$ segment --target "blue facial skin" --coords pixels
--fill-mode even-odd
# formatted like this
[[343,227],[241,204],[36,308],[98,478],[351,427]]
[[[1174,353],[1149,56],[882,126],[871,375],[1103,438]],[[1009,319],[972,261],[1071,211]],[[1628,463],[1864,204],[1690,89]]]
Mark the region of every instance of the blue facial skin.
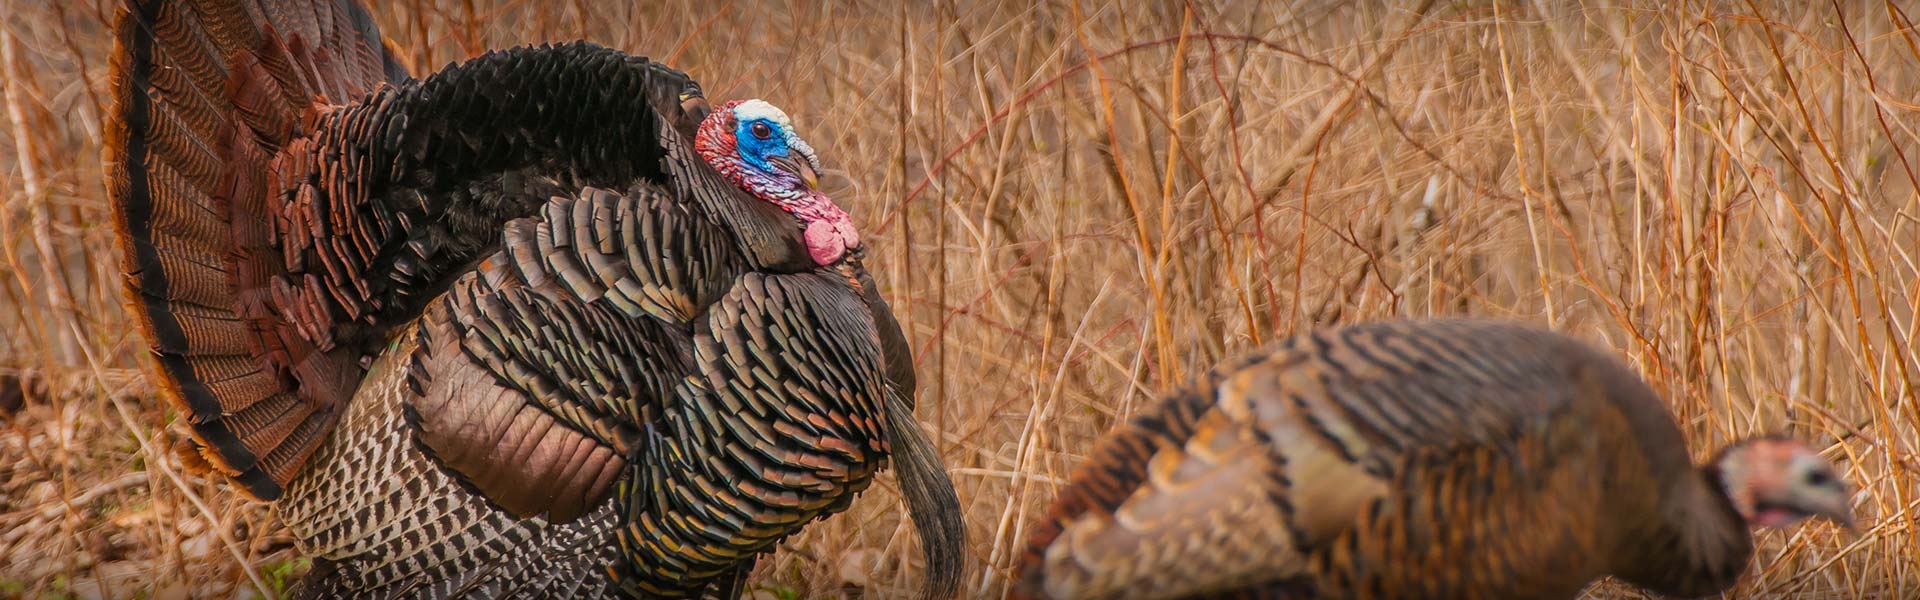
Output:
[[[749,119],[737,122],[735,134],[737,149],[742,159],[750,165],[764,173],[770,174],[780,172],[767,161],[772,158],[785,157],[789,155],[789,148],[785,138],[785,133],[780,125],[764,118]],[[766,140],[753,135],[753,127],[756,123],[765,125],[769,134]]]

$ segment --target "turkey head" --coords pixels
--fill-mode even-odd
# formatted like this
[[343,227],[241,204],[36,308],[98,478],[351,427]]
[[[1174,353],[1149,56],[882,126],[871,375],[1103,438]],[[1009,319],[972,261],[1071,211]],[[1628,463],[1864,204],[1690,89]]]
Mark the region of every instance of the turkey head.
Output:
[[759,199],[773,204],[795,217],[804,231],[804,238],[810,255],[817,265],[831,265],[860,245],[858,234],[848,214],[817,188],[819,161],[812,148],[797,132],[788,115],[773,105],[761,100],[734,100],[721,105],[703,119],[696,133],[695,146],[699,155],[731,182]]

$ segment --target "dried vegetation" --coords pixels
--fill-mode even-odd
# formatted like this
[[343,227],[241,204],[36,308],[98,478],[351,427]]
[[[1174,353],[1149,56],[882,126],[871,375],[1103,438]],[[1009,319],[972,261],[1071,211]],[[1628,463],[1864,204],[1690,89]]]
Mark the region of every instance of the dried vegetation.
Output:
[[[1920,534],[1916,534],[1920,292],[1920,8],[1909,2],[1459,2],[1396,3],[1104,2],[647,2],[398,0],[376,11],[417,72],[499,46],[582,37],[668,61],[703,79],[712,97],[767,97],[793,113],[830,166],[826,186],[853,213],[878,255],[878,274],[918,348],[924,419],[954,471],[973,540],[968,585],[981,596],[998,595],[1023,528],[1091,440],[1165,388],[1224,356],[1317,324],[1399,316],[1478,314],[1544,321],[1618,349],[1665,393],[1698,450],[1756,431],[1786,429],[1818,441],[1849,467],[1865,529],[1851,537],[1821,526],[1768,534],[1740,598],[1920,598]],[[215,597],[275,594],[303,568],[266,510],[182,469],[166,450],[181,431],[141,379],[139,344],[123,313],[99,148],[113,0],[9,1],[0,35],[0,109],[0,596]],[[776,597],[894,597],[913,589],[912,538],[889,478],[845,515],[813,526],[760,567],[761,594]]]

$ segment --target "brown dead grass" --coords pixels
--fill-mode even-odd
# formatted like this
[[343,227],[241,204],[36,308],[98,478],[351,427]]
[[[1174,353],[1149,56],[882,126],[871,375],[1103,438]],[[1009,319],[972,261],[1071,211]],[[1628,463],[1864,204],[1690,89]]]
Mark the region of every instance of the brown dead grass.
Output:
[[[922,410],[959,484],[972,540],[968,583],[979,596],[998,596],[1023,529],[1093,439],[1173,382],[1225,356],[1313,325],[1394,316],[1477,314],[1543,321],[1618,349],[1668,396],[1698,454],[1737,436],[1782,428],[1819,441],[1849,467],[1865,532],[1849,537],[1820,526],[1767,534],[1748,583],[1732,597],[1920,598],[1920,535],[1915,534],[1916,330],[1920,328],[1920,103],[1920,8],[1909,2],[1692,1],[1681,7],[1536,1],[1439,3],[1425,13],[1342,3],[1158,2],[816,3],[671,1],[658,3],[405,0],[379,10],[380,21],[416,65],[441,65],[491,47],[582,37],[669,61],[701,78],[712,97],[766,97],[793,113],[831,166],[827,186],[860,220],[887,293],[918,347]],[[119,306],[118,269],[98,156],[111,0],[5,5],[0,184],[0,383],[27,381],[26,408],[0,420],[0,597],[240,595],[272,593],[301,568],[263,508],[179,469],[167,453],[169,412],[145,395],[135,339]],[[913,588],[912,538],[888,479],[843,516],[812,526],[761,567],[759,582],[783,595],[896,597]]]

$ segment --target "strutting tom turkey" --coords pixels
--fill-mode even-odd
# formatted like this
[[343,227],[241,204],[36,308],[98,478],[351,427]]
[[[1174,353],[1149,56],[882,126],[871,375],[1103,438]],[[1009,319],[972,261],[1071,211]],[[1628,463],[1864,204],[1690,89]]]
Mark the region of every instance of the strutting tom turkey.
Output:
[[1694,466],[1668,408],[1631,369],[1606,352],[1544,329],[1495,321],[1443,320],[1386,322],[1322,330],[1294,338],[1272,351],[1223,364],[1107,435],[1075,471],[1033,533],[1018,567],[1015,596],[1030,598],[1171,598],[1175,597],[1451,599],[1569,599],[1606,574],[1662,594],[1689,597],[1716,594],[1736,582],[1753,553],[1750,526],[1782,527],[1809,516],[1850,524],[1849,494],[1831,466],[1803,443],[1778,436],[1736,441],[1703,466]]
[[961,530],[951,483],[911,414],[915,382],[907,344],[863,264],[864,250],[849,215],[816,188],[817,158],[784,113],[762,100],[710,105],[685,74],[587,42],[496,51],[416,80],[397,62],[364,8],[349,0],[131,0],[118,18],[107,168],[131,309],[151,348],[157,385],[182,412],[206,463],[273,508],[315,564],[298,593],[318,597],[493,597],[737,595],[756,557],[809,522],[842,511],[892,457],[928,560],[925,593],[950,597],[959,577]]

